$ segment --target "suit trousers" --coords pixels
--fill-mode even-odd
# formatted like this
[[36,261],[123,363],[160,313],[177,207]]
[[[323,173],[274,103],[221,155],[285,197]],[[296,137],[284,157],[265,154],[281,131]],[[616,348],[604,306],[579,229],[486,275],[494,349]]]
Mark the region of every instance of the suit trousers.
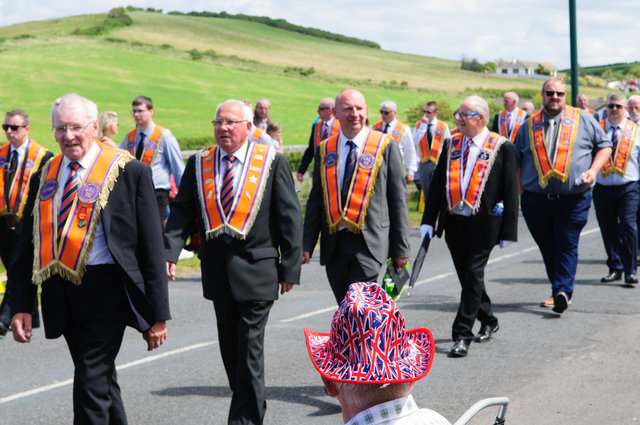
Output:
[[425,202],[427,198],[429,189],[435,172],[436,164],[430,162],[421,162],[419,165],[418,171],[421,189],[423,191],[423,195]]
[[474,234],[472,227],[477,225],[472,218],[451,214],[447,218],[445,233],[445,240],[450,251],[459,281],[462,288],[460,302],[455,320],[452,327],[452,339],[456,341],[462,339],[469,341],[474,337],[472,329],[476,319],[483,325],[494,325],[499,321],[493,314],[491,301],[486,291],[484,280],[484,271],[493,247],[485,241],[475,241],[469,239],[469,235]]
[[597,184],[593,190],[593,201],[596,214],[607,256],[607,264],[610,271],[623,271],[627,274],[636,274],[637,267],[638,239],[636,218],[639,200],[639,192],[638,183],[634,181],[623,185],[609,186]]
[[580,233],[586,224],[591,201],[591,193],[587,191],[581,194],[565,195],[550,198],[543,194],[524,192],[521,197],[521,210],[529,231],[536,242],[542,255],[548,277],[552,286],[552,297],[563,291],[569,299],[572,297],[578,262],[578,246]]
[[358,282],[377,282],[382,265],[373,257],[366,245],[364,238],[361,234],[355,234],[346,230],[339,230],[336,235],[337,239],[334,251],[331,258],[327,263],[325,269],[330,285],[337,303],[340,304],[346,294],[351,283]]
[[67,328],[63,332],[75,367],[73,392],[74,425],[96,424],[115,425],[128,424],[117,380],[115,360],[120,348],[126,325],[131,313],[124,287],[120,282],[114,265],[87,266],[82,285],[77,286],[66,280],[61,283],[68,308]]
[[238,303],[230,297],[218,297],[213,302],[215,310],[221,353],[230,388],[233,392],[228,421],[229,425],[262,424],[266,409],[265,385],[264,380],[264,340],[265,330],[269,314],[274,301],[258,301]]

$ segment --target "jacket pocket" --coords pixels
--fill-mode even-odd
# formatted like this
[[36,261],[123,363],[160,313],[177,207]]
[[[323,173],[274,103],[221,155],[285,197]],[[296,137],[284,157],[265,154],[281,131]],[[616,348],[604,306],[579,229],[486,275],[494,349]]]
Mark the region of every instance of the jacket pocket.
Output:
[[265,248],[261,248],[251,249],[249,252],[251,259],[255,261],[268,258],[279,258],[279,253],[277,249],[272,247],[267,247]]

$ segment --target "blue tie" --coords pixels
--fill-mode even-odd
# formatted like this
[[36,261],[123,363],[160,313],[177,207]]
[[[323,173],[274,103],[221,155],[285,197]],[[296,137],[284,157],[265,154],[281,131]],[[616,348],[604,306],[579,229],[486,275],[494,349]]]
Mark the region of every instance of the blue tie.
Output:
[[228,217],[234,200],[234,189],[233,185],[234,181],[234,177],[233,164],[236,158],[232,155],[228,155],[223,158],[226,161],[227,165],[223,179],[221,192],[220,195],[220,200],[225,216]]
[[613,146],[612,149],[612,155],[614,155],[616,151],[617,146],[619,141],[619,127],[611,127],[613,128],[612,141]]
[[341,198],[343,209],[346,203],[349,190],[354,172],[357,160],[357,147],[353,141],[350,140],[346,142],[350,149],[347,158],[341,191]]
[[463,166],[462,171],[463,169],[463,176],[466,170],[468,158],[469,157],[470,147],[472,143],[472,139],[467,139],[466,146],[465,144],[465,149],[463,155]]

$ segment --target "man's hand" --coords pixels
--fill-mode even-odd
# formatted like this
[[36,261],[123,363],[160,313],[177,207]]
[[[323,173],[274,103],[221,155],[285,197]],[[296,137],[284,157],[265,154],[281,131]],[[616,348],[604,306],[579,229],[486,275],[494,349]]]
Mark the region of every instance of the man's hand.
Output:
[[170,281],[175,281],[175,276],[176,264],[171,262],[166,261],[166,267],[168,279],[172,280]]
[[292,289],[294,285],[293,283],[285,282],[280,282],[281,285],[281,289],[280,294],[283,295],[287,292],[288,292]]
[[392,259],[394,263],[396,268],[399,269],[403,268],[407,263],[409,259],[407,258],[394,258]]
[[156,348],[163,344],[167,337],[166,321],[157,321],[150,329],[143,333],[143,339],[147,342],[148,346],[147,350],[151,351]]
[[405,179],[407,184],[409,184],[413,182],[414,180],[414,176],[409,174],[408,173]]
[[595,181],[596,177],[598,171],[596,170],[590,169],[585,172],[584,173],[582,177],[582,184],[590,186]]
[[302,258],[302,264],[309,264],[310,262],[310,252],[308,251],[303,251]]
[[297,173],[297,179],[301,184],[303,181],[303,177],[305,176],[301,173]]
[[30,313],[18,313],[13,316],[11,327],[14,340],[21,343],[29,343],[32,336],[32,317]]

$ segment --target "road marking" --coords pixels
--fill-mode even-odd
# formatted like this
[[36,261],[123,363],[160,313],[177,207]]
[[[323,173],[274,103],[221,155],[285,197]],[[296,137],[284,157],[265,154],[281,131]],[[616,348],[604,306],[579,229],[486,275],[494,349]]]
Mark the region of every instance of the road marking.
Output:
[[[209,346],[214,344],[218,341],[212,341],[195,344],[188,346],[146,357],[131,362],[116,366],[118,371],[121,371],[128,368],[160,359],[177,354]],[[73,379],[69,379],[57,382],[32,389],[4,397],[0,398],[0,404],[26,397],[62,387],[73,383]]]
[[328,307],[310,312],[295,316],[285,319],[278,321],[281,323],[285,323],[309,317],[327,312],[336,310],[338,306],[330,306],[332,307]]

